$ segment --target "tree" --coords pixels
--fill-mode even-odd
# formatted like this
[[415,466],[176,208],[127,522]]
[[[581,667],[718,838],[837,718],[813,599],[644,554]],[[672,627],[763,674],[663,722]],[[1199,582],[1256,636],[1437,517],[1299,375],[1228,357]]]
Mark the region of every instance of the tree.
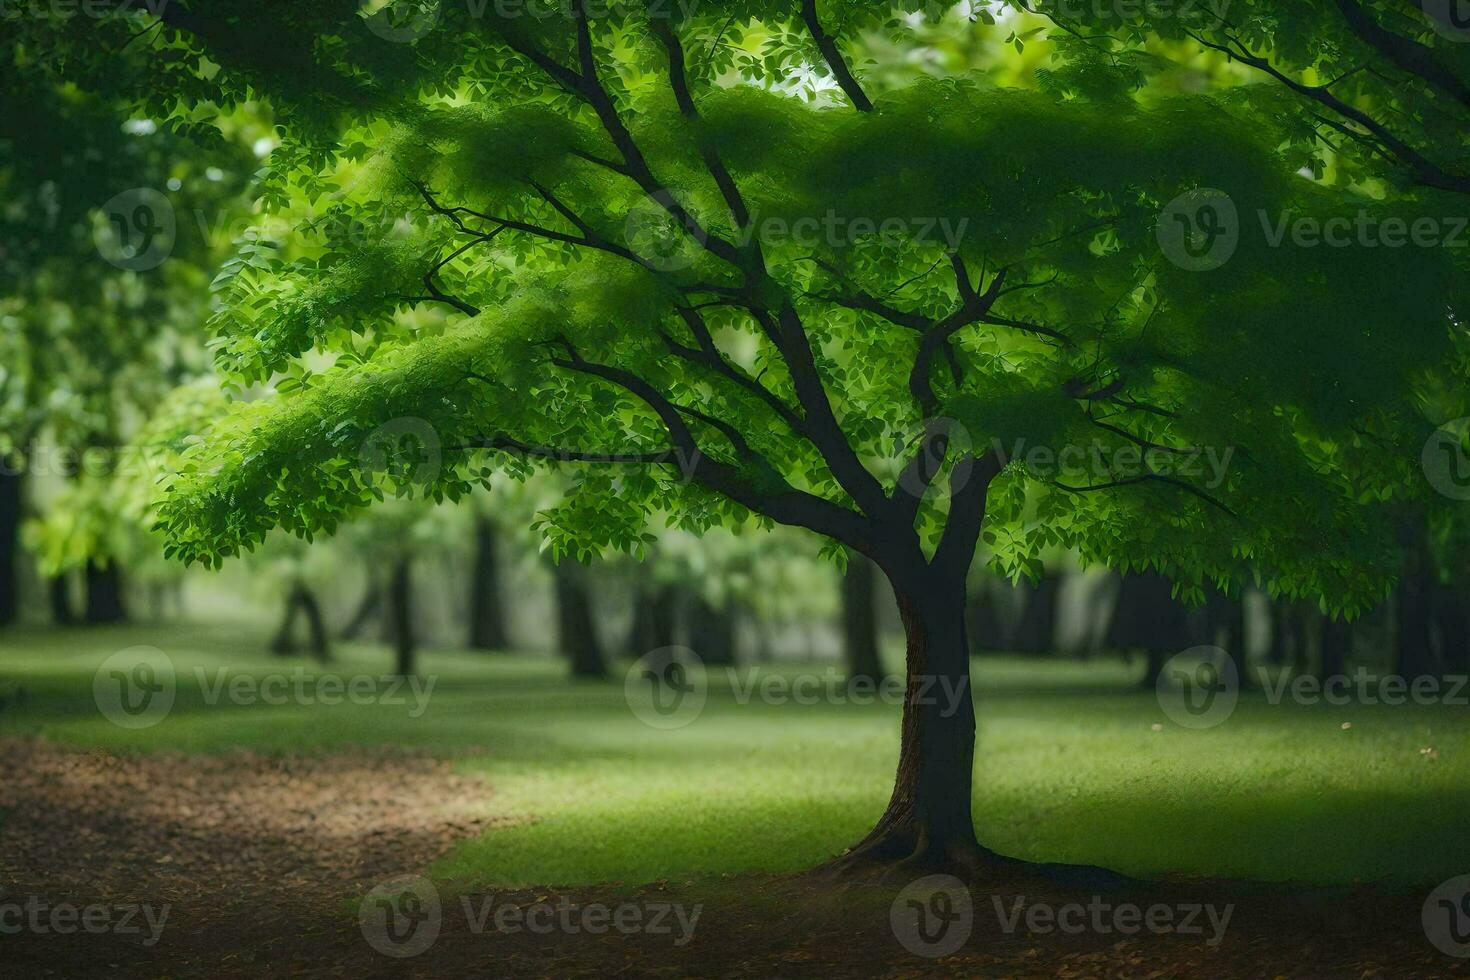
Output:
[[847,566],[842,581],[842,611],[844,653],[847,659],[848,685],[857,689],[876,690],[887,676],[882,664],[878,644],[878,627],[875,600],[876,574],[872,562],[861,554],[852,553],[847,556]]
[[[1214,188],[1242,214],[1413,217],[1441,202],[1434,190],[1396,191],[1377,201],[1297,176],[1304,157],[1270,98],[1135,98],[1149,72],[1072,44],[1033,91],[994,88],[972,77],[933,78],[872,92],[851,52],[862,31],[906,35],[890,4],[806,3],[747,3],[682,16],[628,9],[534,20],[443,6],[432,29],[384,39],[425,21],[360,22],[342,4],[163,7],[150,36],[173,51],[207,53],[219,71],[195,72],[188,57],[137,65],[155,113],[264,92],[288,138],[269,163],[262,201],[298,214],[325,194],[358,235],[324,232],[308,255],[238,268],[221,289],[219,365],[238,382],[260,381],[313,352],[338,362],[219,421],[163,492],[159,514],[179,556],[217,566],[279,525],[301,534],[321,532],[390,491],[459,498],[496,468],[565,467],[573,484],[545,526],[557,554],[635,547],[649,513],[671,513],[687,530],[770,522],[804,527],[873,560],[893,588],[906,635],[907,685],[895,786],[887,811],[849,857],[973,867],[995,857],[978,843],[971,817],[975,725],[964,623],[966,573],[983,532],[1003,572],[1037,578],[1043,548],[1074,547],[1086,561],[1167,573],[1190,598],[1251,574],[1281,594],[1316,596],[1350,611],[1381,595],[1392,568],[1391,528],[1362,495],[1399,486],[1348,451],[1363,429],[1408,431],[1410,380],[1445,363],[1460,297],[1449,256],[1313,248],[1242,235],[1229,262],[1206,272],[1188,261],[1215,240],[1198,188]],[[422,419],[444,451],[431,479],[401,481],[359,463],[359,446],[382,424]],[[1233,451],[1213,481],[1188,466],[1204,448]]]

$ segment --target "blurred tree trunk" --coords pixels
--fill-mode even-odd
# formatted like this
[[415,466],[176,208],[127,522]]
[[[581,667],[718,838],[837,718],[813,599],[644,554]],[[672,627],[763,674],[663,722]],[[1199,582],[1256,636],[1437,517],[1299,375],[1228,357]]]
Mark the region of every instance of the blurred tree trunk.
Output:
[[283,619],[270,646],[272,652],[283,657],[296,654],[295,624],[300,613],[305,616],[310,647],[313,657],[323,663],[329,662],[331,658],[330,644],[318,601],[315,594],[304,582],[295,581],[287,594]]
[[1464,590],[1450,586],[1438,586],[1435,591],[1433,606],[1440,642],[1441,661],[1445,672],[1463,673],[1470,669],[1470,618],[1466,612],[1466,596]]
[[1028,653],[1049,653],[1054,651],[1056,613],[1060,590],[1060,578],[1055,575],[1045,575],[1036,583],[1023,586],[1024,603],[1011,646],[1014,651]]
[[1435,673],[1434,655],[1431,644],[1432,600],[1435,584],[1434,573],[1421,519],[1406,518],[1400,522],[1399,537],[1403,558],[1403,566],[1395,597],[1395,651],[1398,674],[1409,679]]
[[1205,643],[1218,646],[1223,649],[1234,666],[1240,689],[1250,689],[1256,684],[1249,662],[1244,601],[1240,596],[1231,596],[1217,589],[1211,589],[1207,594],[1204,613]]
[[993,591],[987,587],[987,582],[983,581],[968,593],[965,618],[967,636],[972,652],[1001,650],[1005,629],[997,610]]
[[1163,666],[1170,656],[1182,649],[1188,634],[1188,611],[1172,596],[1172,585],[1166,577],[1152,569],[1137,574],[1123,575],[1115,607],[1106,635],[1105,646],[1119,650],[1143,650],[1145,657],[1145,669],[1139,686],[1150,688],[1156,686]]
[[487,517],[478,516],[475,523],[475,552],[471,580],[469,610],[470,629],[468,642],[471,649],[505,651],[508,646],[501,589],[498,537],[495,527]]
[[716,666],[729,666],[735,664],[735,637],[733,617],[728,610],[717,607],[700,595],[693,595],[690,605],[690,615],[688,622],[689,645],[705,664]]
[[124,600],[123,573],[120,565],[115,559],[104,563],[93,560],[86,564],[84,574],[86,589],[84,619],[89,624],[107,624],[124,622],[128,619]]
[[1343,674],[1345,665],[1352,649],[1353,629],[1352,624],[1343,619],[1323,614],[1320,624],[1317,676],[1319,680],[1325,681],[1329,678]]
[[17,563],[17,548],[23,509],[23,475],[8,459],[0,458],[0,626],[9,625],[15,621],[19,611]]
[[633,618],[629,633],[629,654],[634,657],[640,657],[652,651],[677,644],[678,598],[675,589],[670,586],[643,581],[638,584],[634,600]]
[[584,580],[584,569],[572,560],[553,562],[552,569],[557,612],[559,649],[567,658],[573,677],[602,678],[607,676],[603,652],[597,635],[590,595]]
[[72,598],[71,577],[69,573],[64,572],[49,580],[47,588],[52,620],[55,625],[65,626],[76,624],[77,618]]
[[373,617],[378,615],[382,602],[382,588],[375,573],[369,572],[369,580],[362,597],[347,623],[340,632],[340,638],[344,640],[354,640],[360,637]]
[[844,642],[849,686],[876,689],[885,678],[879,653],[875,601],[876,567],[867,557],[849,550],[847,568],[842,580],[842,609]]
[[412,558],[405,554],[394,559],[387,591],[386,626],[395,654],[395,672],[400,676],[413,676],[416,668],[416,638],[413,619],[413,601]]

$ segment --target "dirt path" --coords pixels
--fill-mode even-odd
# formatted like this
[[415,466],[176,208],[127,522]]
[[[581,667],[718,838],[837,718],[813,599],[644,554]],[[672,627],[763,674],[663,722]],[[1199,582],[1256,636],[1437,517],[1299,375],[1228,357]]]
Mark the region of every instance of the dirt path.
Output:
[[[542,889],[460,896],[417,876],[455,841],[492,826],[493,792],[483,782],[457,775],[449,762],[409,753],[355,753],[281,759],[255,755],[114,757],[28,740],[0,740],[0,975],[21,977],[655,976],[784,977],[1393,977],[1470,976],[1470,960],[1445,957],[1427,941],[1420,913],[1424,896],[1367,891],[1302,894],[1202,883],[1153,884],[1128,888],[1026,877],[913,887],[913,875],[859,878],[745,876],[639,889]],[[72,905],[97,917],[89,930],[65,919]],[[14,907],[29,915],[40,917],[16,933]],[[1168,928],[1145,929],[1149,915]]]

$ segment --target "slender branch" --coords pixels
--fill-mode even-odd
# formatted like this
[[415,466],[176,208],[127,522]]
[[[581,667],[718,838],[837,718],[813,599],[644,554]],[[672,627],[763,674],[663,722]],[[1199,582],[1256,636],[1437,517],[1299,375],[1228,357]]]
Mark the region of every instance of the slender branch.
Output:
[[1437,59],[1432,49],[1416,41],[1385,29],[1354,0],[1336,0],[1337,6],[1353,33],[1404,71],[1417,77],[1455,99],[1466,107],[1470,107],[1470,85]]
[[819,20],[816,0],[802,0],[802,17],[818,48],[838,84],[856,109],[865,112],[872,111],[873,105],[852,73],[839,48],[834,37],[826,32]]
[[1366,129],[1389,149],[1399,161],[1410,168],[1422,184],[1439,189],[1470,194],[1470,177],[1448,173],[1363,111],[1343,101],[1323,86],[1310,86],[1288,76],[1273,66],[1268,59],[1254,56],[1234,37],[1227,35],[1227,39],[1234,44],[1235,48],[1207,40],[1195,33],[1186,31],[1196,41],[1206,47],[1223,53],[1271,76],[1293,91],[1317,102]]

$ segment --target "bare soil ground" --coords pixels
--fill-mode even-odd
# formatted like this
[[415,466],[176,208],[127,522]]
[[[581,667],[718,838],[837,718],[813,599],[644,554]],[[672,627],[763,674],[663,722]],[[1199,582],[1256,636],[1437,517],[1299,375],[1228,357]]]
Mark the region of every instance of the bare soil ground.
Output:
[[[457,840],[495,827],[493,786],[455,773],[451,762],[412,753],[368,752],[281,758],[256,755],[120,757],[71,751],[34,738],[0,741],[0,974],[7,977],[609,977],[1290,977],[1331,978],[1470,976],[1470,963],[1435,951],[1421,926],[1422,895],[1363,889],[1310,891],[1215,882],[1116,883],[1050,877],[1025,870],[968,882],[971,913],[939,929],[951,909],[922,899],[936,915],[927,936],[969,926],[956,951],[935,957],[944,939],[914,952],[897,939],[891,910],[909,908],[911,874],[746,876],[624,888],[535,889],[464,895],[418,876]],[[1207,915],[1196,913],[1199,934],[1124,932],[1130,921],[1100,912],[1105,927],[1062,932],[1041,911],[1038,932],[1028,931],[1025,916],[1035,908],[1094,921],[1093,908],[1166,907],[1175,922],[1203,904],[1231,917],[1217,944]],[[128,920],[138,930],[52,928],[59,906],[104,906],[117,924],[127,905],[148,905],[156,916],[166,903],[169,912],[155,943],[142,913]],[[37,907],[44,927],[7,928],[28,915]],[[375,885],[409,875],[405,887],[377,894]]]

